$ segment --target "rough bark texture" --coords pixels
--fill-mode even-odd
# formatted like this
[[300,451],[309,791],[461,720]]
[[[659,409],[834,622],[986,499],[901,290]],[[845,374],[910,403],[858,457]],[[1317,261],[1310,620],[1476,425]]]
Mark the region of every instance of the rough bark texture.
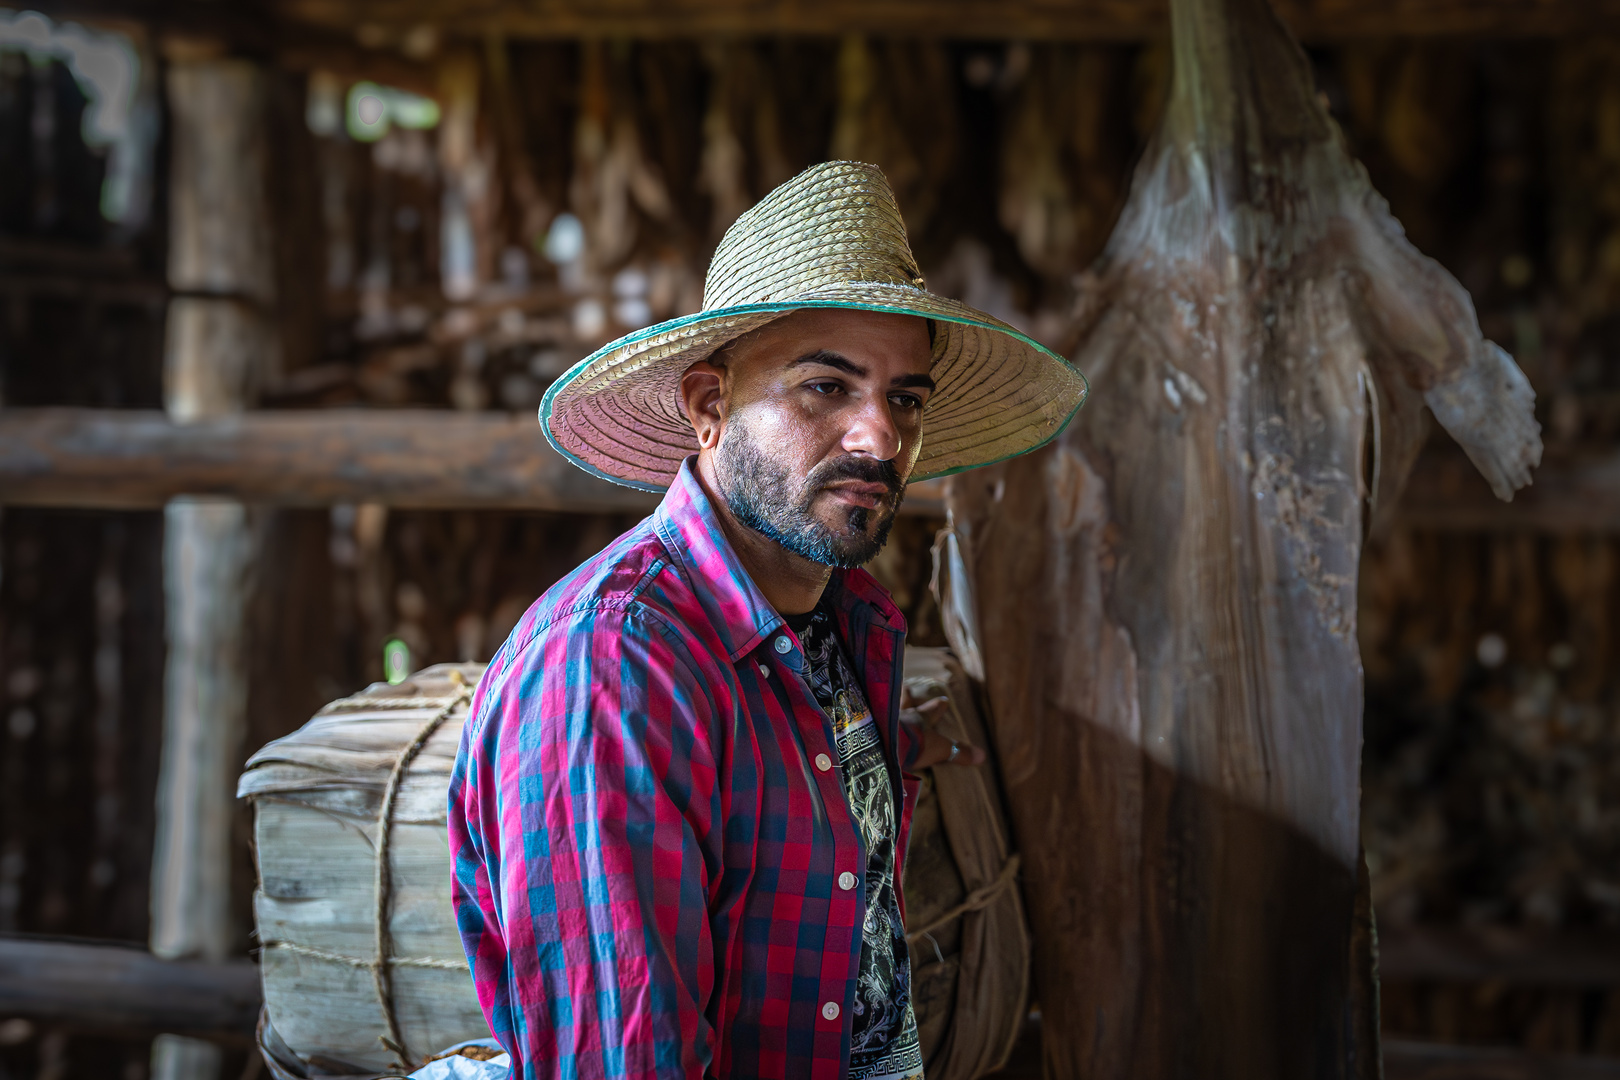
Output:
[[1127,207],[1085,290],[1074,360],[1093,380],[1093,402],[1053,448],[952,481],[952,510],[977,616],[966,627],[984,656],[995,738],[1025,865],[1049,1077],[1347,1078],[1367,1074],[1370,1029],[1352,991],[1352,930],[1357,881],[1362,687],[1355,632],[1355,576],[1369,510],[1392,501],[1420,446],[1427,404],[1503,498],[1525,483],[1541,451],[1529,385],[1507,354],[1482,339],[1469,297],[1452,277],[1408,243],[1314,95],[1306,59],[1262,0],[1173,0],[1174,86],[1160,130],[1137,170]]

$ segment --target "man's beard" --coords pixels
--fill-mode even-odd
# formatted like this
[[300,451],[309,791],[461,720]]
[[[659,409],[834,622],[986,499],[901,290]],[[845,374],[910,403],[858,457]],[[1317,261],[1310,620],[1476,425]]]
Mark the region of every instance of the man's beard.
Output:
[[[905,489],[893,462],[851,456],[821,463],[798,485],[784,466],[766,456],[745,425],[734,417],[717,447],[715,462],[718,482],[729,509],[740,522],[797,555],[823,565],[846,568],[858,567],[876,556],[886,542]],[[844,527],[832,528],[813,516],[814,501],[829,484],[849,480],[884,484],[891,493],[878,508],[843,507]]]

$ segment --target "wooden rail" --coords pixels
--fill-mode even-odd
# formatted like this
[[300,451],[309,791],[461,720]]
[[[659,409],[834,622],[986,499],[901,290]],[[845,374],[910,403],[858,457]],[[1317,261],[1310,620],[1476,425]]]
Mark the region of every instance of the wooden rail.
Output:
[[[370,410],[266,411],[179,425],[157,411],[54,409],[0,409],[0,504],[108,508],[151,508],[179,495],[214,495],[267,504],[317,506],[348,502],[380,502],[402,507],[646,512],[658,503],[657,496],[591,477],[568,462],[548,446],[533,416],[434,410]],[[914,486],[903,507],[910,514],[943,514],[942,492],[938,484]]]
[[234,1039],[252,1036],[262,999],[258,968],[248,960],[214,963],[160,960],[139,946],[110,943],[5,937],[0,938],[0,1017],[19,1017],[81,1029],[146,1034],[167,1033]]
[[1423,927],[1380,930],[1380,979],[1386,982],[1482,983],[1497,981],[1509,984],[1565,988],[1596,988],[1620,987],[1620,937],[1614,934],[1540,933],[1501,927],[1463,928]]
[[[824,0],[815,4],[788,0],[449,0],[278,0],[274,8],[284,19],[340,30],[362,25],[396,27],[440,23],[467,34],[496,32],[521,37],[693,37],[723,35],[836,35],[851,32],[965,39],[1094,40],[1147,40],[1168,34],[1168,5],[1161,0]],[[1355,38],[1446,34],[1547,35],[1611,30],[1620,24],[1620,7],[1611,0],[1277,0],[1277,11],[1298,37],[1312,42]]]
[[[213,38],[298,68],[324,67],[433,92],[432,67],[404,59],[397,43],[416,26],[439,26],[453,36],[474,37],[495,34],[518,38],[696,38],[751,36],[837,36],[845,33],[997,41],[1149,41],[1169,34],[1166,0],[827,0],[817,3],[782,0],[462,0],[276,0],[266,7],[212,3],[207,0],[43,0],[37,6],[52,17],[129,20],[144,23],[149,29]],[[1620,28],[1620,0],[1276,0],[1277,11],[1297,37],[1308,43],[1429,36],[1551,37],[1611,33]],[[354,44],[355,29],[362,26],[382,47],[361,49]]]
[[[211,963],[160,960],[138,946],[115,943],[0,936],[0,1018],[20,1017],[81,1028],[241,1037],[252,1033],[261,1001],[258,967],[247,960]],[[1620,986],[1620,938],[1614,935],[1536,934],[1504,929],[1468,930],[1422,927],[1384,932],[1379,963],[1383,982],[1448,982],[1595,988]],[[1404,1068],[1434,1070],[1433,1075],[1461,1076],[1450,1069],[1462,1063],[1490,1063],[1505,1076],[1620,1076],[1620,1063],[1535,1058],[1507,1049],[1450,1047],[1391,1041],[1386,1049]]]
[[1472,531],[1529,531],[1563,533],[1620,531],[1620,450],[1562,450],[1549,447],[1529,486],[1516,493],[1511,504],[1495,499],[1477,471],[1460,451],[1428,452],[1420,460],[1396,509],[1401,522],[1412,527]]
[[[347,502],[381,502],[400,507],[647,512],[657,497],[591,477],[551,450],[532,416],[431,410],[358,409],[267,411],[182,425],[155,411],[54,408],[0,409],[0,504],[96,508],[153,508],[178,495],[216,495],[272,505],[319,506]],[[1531,485],[1507,504],[1496,499],[1460,450],[1433,449],[1422,456],[1396,510],[1399,523],[1414,528],[1463,531],[1620,532],[1620,451],[1548,452]],[[922,515],[943,515],[943,481],[913,485],[901,512]]]
[[1387,1080],[1620,1080],[1620,1060],[1532,1053],[1517,1048],[1455,1045],[1389,1038],[1383,1040],[1384,1076]]

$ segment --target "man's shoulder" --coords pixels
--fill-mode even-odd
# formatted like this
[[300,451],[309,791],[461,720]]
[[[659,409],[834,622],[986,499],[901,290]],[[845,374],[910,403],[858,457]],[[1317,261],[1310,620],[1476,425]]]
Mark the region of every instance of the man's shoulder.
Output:
[[634,650],[652,663],[684,668],[707,684],[715,683],[724,656],[713,628],[708,625],[682,560],[672,554],[651,517],[623,535],[548,589],[529,609],[491,660],[475,694],[465,739],[482,738],[491,717],[534,697],[536,686],[570,680],[578,659],[614,657],[613,678],[626,677],[617,666],[626,659],[625,640],[634,637],[661,639],[658,648]]
[[673,557],[652,518],[647,518],[553,585],[526,612],[491,662],[486,682],[509,677],[514,669],[525,669],[559,660],[550,654],[582,635],[621,634],[627,622],[639,623],[649,632],[680,639],[691,645],[707,638],[692,585],[678,559]]
[[526,623],[531,634],[570,617],[603,611],[622,610],[634,604],[650,583],[669,564],[668,552],[650,519],[645,519],[555,583],[536,601],[514,632],[514,638],[522,634]]

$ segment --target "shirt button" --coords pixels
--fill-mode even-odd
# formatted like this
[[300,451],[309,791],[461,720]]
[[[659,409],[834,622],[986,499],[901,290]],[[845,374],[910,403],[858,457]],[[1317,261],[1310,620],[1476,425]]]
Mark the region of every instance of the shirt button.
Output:
[[836,1020],[840,1013],[840,1006],[837,1002],[828,1001],[822,1007],[821,1011],[824,1018],[830,1021]]
[[832,767],[832,762],[829,756],[823,753],[815,755],[814,762],[817,769],[824,772],[829,771]]
[[763,677],[769,677],[770,671],[769,667],[762,663],[757,665],[759,673]]
[[848,891],[854,889],[857,881],[855,875],[847,871],[840,874],[838,879],[838,883],[841,889]]
[[780,654],[786,654],[790,652],[792,648],[791,640],[784,635],[777,638],[774,643],[775,651]]

